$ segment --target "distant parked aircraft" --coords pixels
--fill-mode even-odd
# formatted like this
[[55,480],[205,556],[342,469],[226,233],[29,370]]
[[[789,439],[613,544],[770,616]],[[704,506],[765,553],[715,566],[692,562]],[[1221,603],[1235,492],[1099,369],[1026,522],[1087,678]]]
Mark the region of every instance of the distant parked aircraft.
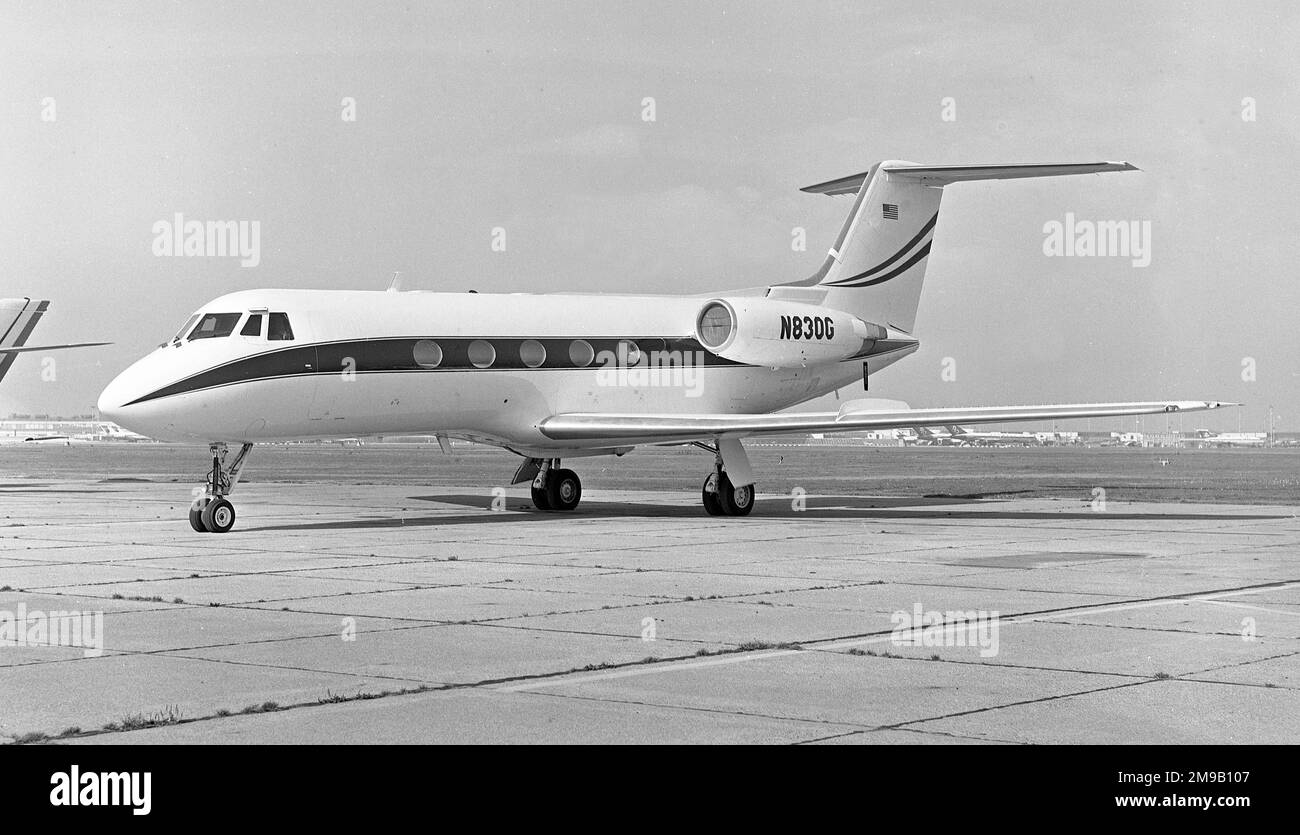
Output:
[[1262,432],[1258,433],[1217,433],[1204,429],[1196,431],[1195,436],[1187,439],[1187,443],[1193,446],[1206,447],[1261,447],[1267,445],[1267,434]]

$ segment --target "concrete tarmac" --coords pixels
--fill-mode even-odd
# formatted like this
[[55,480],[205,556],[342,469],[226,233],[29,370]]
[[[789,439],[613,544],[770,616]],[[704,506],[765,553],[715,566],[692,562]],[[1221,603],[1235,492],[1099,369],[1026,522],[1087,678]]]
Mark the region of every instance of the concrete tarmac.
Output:
[[518,487],[495,498],[489,490],[363,485],[247,484],[232,496],[240,518],[229,535],[195,534],[184,519],[189,488],[179,484],[27,478],[0,483],[0,629],[23,613],[28,630],[50,611],[102,614],[102,633],[78,646],[49,646],[38,630],[0,646],[0,741],[98,743],[608,743],[1192,743],[1300,742],[1300,524],[1295,507],[1009,499],[851,497],[763,495],[748,519],[708,518],[694,494],[590,490],[575,514],[538,513]]

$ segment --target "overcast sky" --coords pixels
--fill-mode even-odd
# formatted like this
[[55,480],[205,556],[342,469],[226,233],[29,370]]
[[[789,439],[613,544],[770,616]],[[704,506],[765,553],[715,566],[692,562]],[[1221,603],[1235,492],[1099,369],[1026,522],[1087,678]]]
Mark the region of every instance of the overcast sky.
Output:
[[[887,157],[934,164],[1130,160],[1142,173],[951,186],[945,195],[917,323],[922,350],[872,379],[872,395],[928,406],[1180,398],[1244,400],[1240,428],[1262,430],[1268,405],[1276,405],[1279,431],[1300,431],[1299,286],[1300,152],[1300,14],[1293,3],[1129,3],[436,3],[204,3],[110,4],[2,3],[0,14],[0,295],[51,298],[53,307],[32,342],[111,339],[114,347],[59,354],[56,380],[43,382],[39,357],[21,357],[0,387],[0,417],[11,412],[88,413],[111,376],[174,332],[192,310],[226,291],[259,287],[383,289],[398,269],[413,287],[450,290],[698,293],[801,279],[818,267],[851,202],[799,193],[797,187],[860,171]],[[155,257],[153,224],[181,212],[193,219],[259,221],[261,258],[253,269],[229,258]],[[1080,219],[1150,221],[1151,265],[1139,269],[1127,258],[1045,257],[1043,225],[1070,212]],[[1238,429],[1237,413],[1204,416],[1182,428]],[[807,228],[807,251],[792,250],[792,228]],[[492,228],[506,229],[506,252],[492,251]],[[343,98],[355,99],[355,121],[343,120]],[[645,98],[654,98],[654,122],[643,119]],[[1245,360],[1254,359],[1255,380],[1242,380]]]

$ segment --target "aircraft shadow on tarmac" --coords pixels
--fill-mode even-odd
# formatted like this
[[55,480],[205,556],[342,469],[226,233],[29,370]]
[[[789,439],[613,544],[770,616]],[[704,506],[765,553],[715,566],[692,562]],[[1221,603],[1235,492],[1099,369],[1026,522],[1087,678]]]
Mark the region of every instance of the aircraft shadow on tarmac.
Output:
[[[888,520],[900,521],[929,520],[1098,521],[1246,521],[1288,518],[1280,515],[1247,515],[1206,512],[1167,512],[1145,513],[1077,511],[1063,512],[952,509],[956,505],[984,504],[993,506],[1001,502],[964,497],[810,497],[806,499],[806,509],[796,511],[790,498],[758,499],[751,520],[788,519]],[[402,516],[250,527],[243,530],[339,530],[489,523],[500,523],[507,518],[561,523],[578,519],[625,517],[652,519],[708,518],[699,505],[659,504],[641,501],[610,501],[584,500],[577,510],[566,512],[537,511],[527,500],[510,497],[503,512],[492,512],[493,496],[479,495],[433,495],[411,496],[407,500],[473,508],[472,514],[424,516],[409,511]],[[718,517],[719,521],[729,521],[727,517]]]

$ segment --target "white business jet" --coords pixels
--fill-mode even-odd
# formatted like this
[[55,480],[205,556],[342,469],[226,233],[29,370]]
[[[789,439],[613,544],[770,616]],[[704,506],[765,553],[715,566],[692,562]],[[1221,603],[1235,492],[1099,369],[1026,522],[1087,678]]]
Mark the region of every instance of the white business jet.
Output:
[[435,434],[447,449],[450,436],[501,447],[524,459],[511,483],[530,481],[536,508],[566,512],[578,506],[582,490],[578,474],[560,466],[562,459],[626,453],[638,445],[694,445],[714,455],[701,494],[710,515],[744,516],[753,509],[755,480],[741,439],[761,435],[1101,417],[1212,409],[1227,403],[1193,401],[879,410],[864,402],[848,402],[835,413],[775,413],[862,380],[917,350],[913,327],[944,187],[957,182],[1136,170],[1127,163],[937,166],[887,160],[865,172],[802,189],[815,194],[858,196],[819,272],[800,282],[694,296],[252,290],[222,296],[195,312],[173,337],[113,380],[98,400],[102,416],[152,438],[209,443],[213,467],[189,514],[195,531],[227,532],[235,521],[230,495],[254,442],[399,434]]

